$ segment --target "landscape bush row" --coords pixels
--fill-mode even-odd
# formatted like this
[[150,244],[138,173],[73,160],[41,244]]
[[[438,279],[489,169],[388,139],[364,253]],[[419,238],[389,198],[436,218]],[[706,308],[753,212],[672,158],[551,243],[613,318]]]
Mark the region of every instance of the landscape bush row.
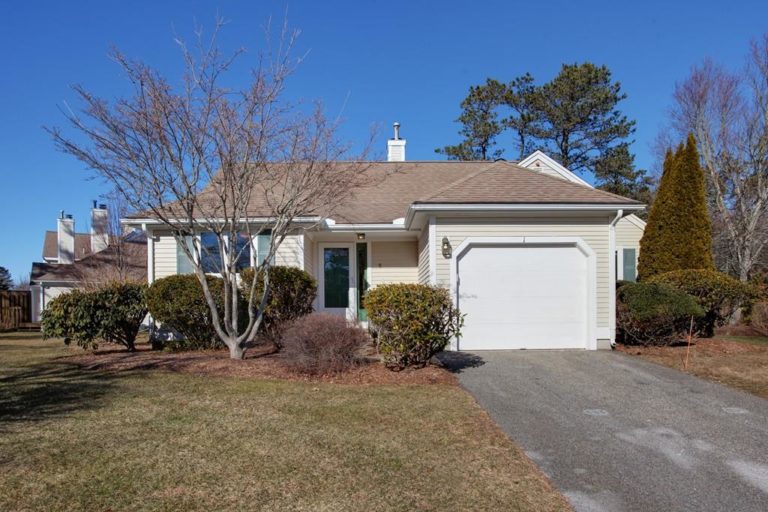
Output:
[[[454,307],[446,290],[426,285],[396,284],[378,286],[367,293],[364,299],[369,318],[370,331],[349,324],[343,317],[312,312],[318,286],[308,273],[298,268],[274,266],[269,269],[269,292],[258,332],[257,343],[271,343],[290,367],[299,372],[311,374],[336,373],[360,364],[362,348],[372,341],[387,368],[399,370],[409,366],[423,367],[460,332],[462,318]],[[216,336],[211,313],[204,296],[202,285],[193,274],[167,276],[149,286],[126,283],[113,283],[92,291],[76,290],[58,297],[49,304],[43,315],[43,331],[45,337],[60,337],[86,348],[96,348],[99,341],[121,343],[133,352],[141,322],[148,312],[168,336],[153,341],[153,347],[174,350],[214,349],[223,346]],[[245,297],[254,289],[255,297],[261,298],[265,276],[248,269],[241,274],[240,296]],[[207,283],[221,316],[224,312],[222,297],[223,280],[209,275]],[[239,306],[240,326],[248,322],[248,303],[242,298]]]
[[684,340],[689,333],[702,337],[713,337],[716,328],[724,325],[740,309],[751,309],[753,304],[761,298],[761,294],[755,286],[737,280],[723,273],[707,269],[690,269],[673,271],[656,275],[646,280],[636,283],[625,282],[619,283],[617,293],[617,324],[619,340],[627,344],[654,345],[668,345]]

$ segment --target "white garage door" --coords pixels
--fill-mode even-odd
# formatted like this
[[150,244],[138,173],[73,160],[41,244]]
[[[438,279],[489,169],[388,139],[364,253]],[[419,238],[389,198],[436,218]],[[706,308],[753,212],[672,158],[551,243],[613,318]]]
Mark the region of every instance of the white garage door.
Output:
[[459,309],[466,315],[459,350],[587,348],[589,314],[588,305],[588,257],[574,245],[515,245],[510,246],[478,246],[469,248],[457,261]]

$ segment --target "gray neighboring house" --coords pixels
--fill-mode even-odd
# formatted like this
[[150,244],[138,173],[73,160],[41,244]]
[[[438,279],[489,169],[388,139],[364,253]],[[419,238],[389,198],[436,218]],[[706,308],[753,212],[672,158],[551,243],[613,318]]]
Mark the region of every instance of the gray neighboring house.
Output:
[[106,205],[94,202],[91,211],[91,226],[90,233],[76,233],[74,216],[61,212],[57,222],[57,231],[46,231],[43,246],[42,256],[43,262],[33,262],[30,277],[30,285],[32,300],[32,322],[39,322],[42,312],[48,303],[57,296],[88,284],[86,281],[96,281],[109,279],[112,269],[119,267],[121,273],[139,281],[146,281],[146,238],[143,232],[133,232],[123,237],[119,244],[109,238],[108,227],[108,211]]

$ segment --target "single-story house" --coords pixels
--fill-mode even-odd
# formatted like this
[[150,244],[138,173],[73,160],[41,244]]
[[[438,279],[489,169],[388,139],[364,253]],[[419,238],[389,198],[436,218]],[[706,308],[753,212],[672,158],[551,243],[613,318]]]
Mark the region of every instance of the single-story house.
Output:
[[[448,288],[457,305],[466,317],[462,336],[451,345],[453,350],[518,349],[609,348],[615,339],[615,280],[633,279],[644,222],[633,214],[645,206],[634,200],[598,190],[539,150],[521,161],[406,161],[405,142],[397,133],[388,143],[388,161],[372,163],[369,172],[382,174],[375,185],[361,189],[333,217],[317,221],[311,229],[297,229],[278,249],[275,264],[296,266],[309,272],[318,282],[317,310],[344,314],[351,319],[366,320],[361,298],[366,289],[386,283],[424,283]],[[188,262],[166,226],[147,216],[124,219],[125,223],[148,231],[148,281],[189,270]],[[259,242],[251,259],[259,258]],[[205,233],[200,235],[203,247],[207,243]]]

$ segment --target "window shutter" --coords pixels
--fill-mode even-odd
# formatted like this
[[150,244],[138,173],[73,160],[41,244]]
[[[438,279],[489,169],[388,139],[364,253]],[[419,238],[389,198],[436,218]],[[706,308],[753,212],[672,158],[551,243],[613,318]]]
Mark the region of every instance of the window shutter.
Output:
[[623,280],[632,282],[636,281],[636,248],[623,248]]

